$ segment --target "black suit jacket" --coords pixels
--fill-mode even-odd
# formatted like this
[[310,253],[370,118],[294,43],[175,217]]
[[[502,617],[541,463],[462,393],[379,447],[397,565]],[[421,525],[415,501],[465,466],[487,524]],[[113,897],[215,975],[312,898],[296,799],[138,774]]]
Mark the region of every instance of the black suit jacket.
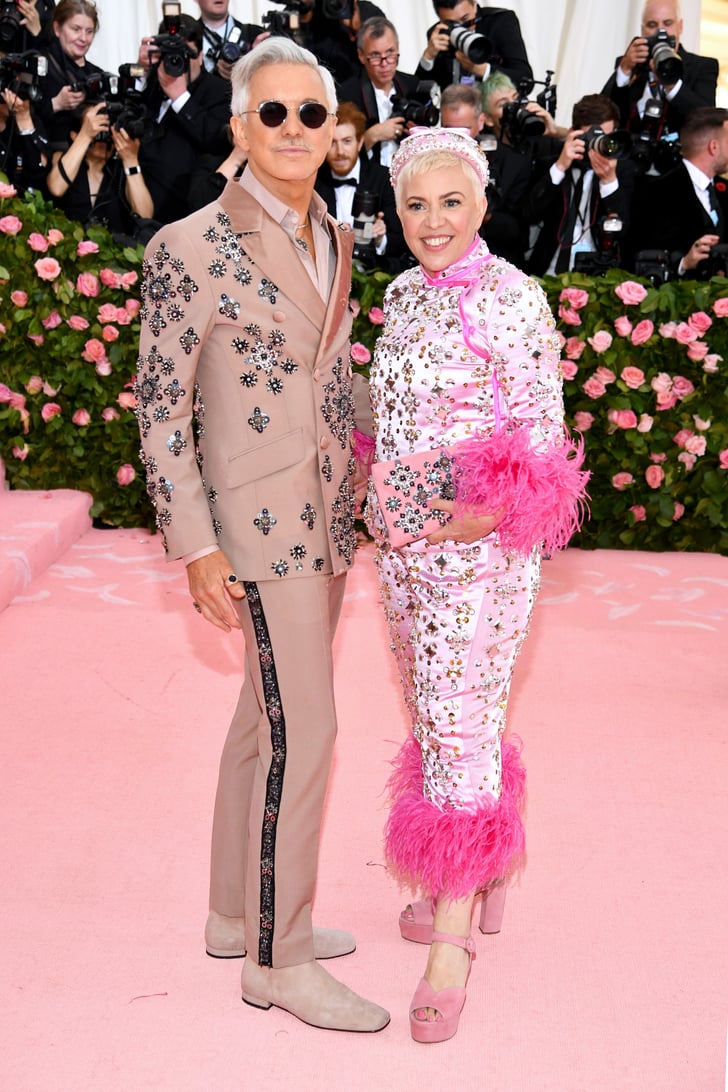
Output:
[[[572,166],[559,186],[554,185],[548,169],[533,184],[522,207],[527,223],[534,224],[542,220],[542,224],[526,267],[528,271],[538,276],[543,276],[562,241],[562,233],[568,205],[579,173]],[[593,236],[600,220],[611,213],[622,219],[624,234],[629,229],[635,174],[633,164],[628,160],[620,160],[617,167],[618,189],[605,199],[600,196],[598,178],[594,174],[591,188],[590,223]]]
[[[697,196],[690,175],[682,163],[667,175],[647,180],[639,206],[639,215],[635,217],[635,248],[664,250],[672,255],[675,267],[697,239],[706,234],[718,235],[721,243],[728,241],[728,187],[724,179],[717,179],[716,195],[721,208],[721,218],[717,228]],[[694,270],[689,270],[683,275],[688,279],[703,279],[709,275],[708,264],[702,261]]]
[[[498,7],[477,8],[474,30],[485,36],[492,44],[492,52],[488,59],[492,69],[506,73],[517,87],[522,78],[532,79],[532,70],[530,65],[517,16],[512,10]],[[429,72],[420,64],[416,70],[417,77],[422,80],[433,79],[443,88],[454,82],[453,72],[454,56],[448,52],[437,55],[432,68]],[[434,28],[437,24],[428,29],[428,38]]]
[[[378,200],[377,211],[383,212],[387,233],[386,253],[378,259],[376,264],[394,271],[399,271],[403,266],[401,259],[409,255],[405,242],[400,220],[396,211],[394,194],[387,169],[370,160],[360,160],[360,175],[358,189],[376,194]],[[336,198],[330,169],[328,163],[324,162],[318,172],[315,189],[324,200],[331,215],[337,218]]]
[[487,152],[490,180],[486,192],[488,206],[485,219],[480,229],[480,233],[493,253],[523,269],[527,239],[527,227],[521,212],[521,206],[529,188],[532,173],[530,159],[499,141],[495,149]]
[[[366,73],[363,69],[360,75],[351,78],[343,83],[338,92],[338,102],[353,102],[366,115],[366,129],[379,123],[379,118],[374,87]],[[417,77],[404,72],[396,71],[393,80],[393,93],[406,99],[414,94],[420,81]],[[380,163],[380,147],[377,143],[372,150],[372,158],[376,164]]]
[[[683,61],[683,85],[672,101],[665,100],[663,106],[663,129],[667,132],[679,132],[686,115],[699,106],[715,106],[716,89],[719,67],[717,60],[689,53],[679,45],[678,49]],[[620,110],[620,127],[638,130],[642,124],[636,107],[644,92],[648,77],[646,72],[634,77],[630,83],[621,88],[617,86],[616,71],[621,57],[615,62],[615,70],[601,92],[612,100]]]

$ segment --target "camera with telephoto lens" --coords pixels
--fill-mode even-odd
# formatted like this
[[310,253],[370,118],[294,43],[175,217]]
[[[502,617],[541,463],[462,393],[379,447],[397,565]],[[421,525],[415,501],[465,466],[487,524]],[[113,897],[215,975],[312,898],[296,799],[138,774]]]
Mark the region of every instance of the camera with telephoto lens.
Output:
[[630,155],[636,166],[639,173],[665,174],[681,163],[680,145],[677,133],[662,132],[663,104],[659,99],[649,98],[645,104],[644,111],[638,131],[632,133],[632,147]]
[[20,22],[22,15],[17,6],[16,0],[1,0],[0,5],[0,49],[4,48],[12,43],[18,31],[21,27]]
[[8,89],[22,100],[35,102],[43,96],[40,81],[47,75],[48,65],[46,57],[34,51],[28,51],[23,53],[0,55],[0,91]]
[[125,64],[120,66],[118,75],[110,72],[94,73],[85,80],[84,87],[86,94],[86,105],[103,102],[105,106],[102,112],[108,115],[110,127],[109,131],[98,133],[95,139],[98,143],[112,143],[111,129],[124,130],[132,140],[141,139],[151,130],[151,120],[141,93],[135,90],[135,81],[144,75],[144,67],[134,64]]
[[[584,142],[586,151],[594,151],[605,158],[612,159],[624,159],[630,154],[632,143],[631,134],[625,130],[616,130],[606,133],[601,126],[592,126],[582,134],[581,138]],[[586,158],[581,161],[582,165],[589,166]]]
[[285,36],[297,41],[301,38],[301,16],[311,11],[310,6],[303,0],[275,0],[275,2],[282,3],[285,9],[281,12],[273,11],[262,14],[261,23],[269,32],[273,36]]
[[663,27],[653,35],[645,39],[649,53],[649,58],[653,63],[655,74],[659,82],[668,86],[673,85],[682,78],[683,70],[683,61],[676,48],[676,37],[668,34]]
[[453,53],[460,52],[470,61],[474,64],[481,64],[486,63],[492,54],[493,47],[491,41],[486,37],[463,23],[450,20],[443,20],[442,24],[446,26],[450,42],[450,48]]
[[[545,131],[545,123],[542,118],[527,109],[528,104],[533,101],[528,97],[536,84],[532,79],[524,78],[519,82],[517,90],[517,98],[503,106],[501,117],[501,130],[512,146],[517,147],[528,140],[542,135]],[[547,78],[547,89],[555,96],[555,87],[550,87],[550,72]]]
[[574,257],[574,271],[590,276],[604,276],[609,269],[620,268],[621,258],[621,242],[623,231],[623,222],[619,216],[613,213],[606,216],[601,219],[593,236],[597,249],[593,251],[578,251]]
[[149,56],[152,66],[160,65],[171,78],[176,78],[189,72],[191,59],[198,56],[198,50],[176,34],[160,34],[151,38],[149,44]]
[[411,122],[418,126],[433,127],[438,124],[440,115],[440,89],[438,84],[433,81],[420,81],[409,99],[399,95],[391,95],[392,112],[391,116],[404,118],[406,122]]

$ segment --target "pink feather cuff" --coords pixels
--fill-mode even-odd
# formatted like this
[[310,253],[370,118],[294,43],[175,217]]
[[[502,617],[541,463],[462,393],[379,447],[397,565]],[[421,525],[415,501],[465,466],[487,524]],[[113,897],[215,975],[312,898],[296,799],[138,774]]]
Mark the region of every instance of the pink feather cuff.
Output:
[[371,467],[374,460],[375,450],[375,442],[373,438],[365,433],[354,427],[352,434],[352,451],[361,473],[363,477],[368,478],[371,472]]
[[564,433],[560,442],[551,445],[543,452],[533,448],[527,428],[506,429],[488,438],[478,438],[458,444],[455,450],[454,473],[456,499],[455,510],[458,514],[473,510],[496,511],[503,507],[504,515],[496,530],[504,548],[526,555],[541,542],[548,553],[565,548],[573,534],[579,529],[588,510],[586,489],[589,473],[582,469],[584,454],[581,436],[575,443]]
[[432,894],[442,893],[451,898],[463,898],[514,869],[524,851],[525,839],[521,815],[525,794],[525,770],[520,759],[520,748],[513,739],[502,745],[502,786],[500,799],[490,798],[473,810],[458,808],[443,809],[424,798],[421,753],[416,740],[410,736],[394,759],[394,770],[388,783],[392,796],[392,805],[385,832],[385,848],[389,866],[399,881]]

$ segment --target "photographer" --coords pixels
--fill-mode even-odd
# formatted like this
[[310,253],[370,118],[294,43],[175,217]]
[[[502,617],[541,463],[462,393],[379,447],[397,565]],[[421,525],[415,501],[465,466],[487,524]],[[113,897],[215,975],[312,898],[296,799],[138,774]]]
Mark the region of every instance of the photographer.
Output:
[[49,157],[47,137],[37,128],[31,110],[30,102],[7,86],[0,94],[0,169],[19,193],[42,188],[48,168]]
[[206,71],[216,74],[225,80],[230,82],[232,65],[238,58],[251,49],[256,38],[264,32],[263,27],[252,24],[244,24],[235,19],[229,12],[229,0],[196,0],[200,11],[200,22],[203,38],[202,56]]
[[[683,24],[678,0],[647,0],[643,10],[640,36],[632,39],[622,57],[618,58],[615,70],[601,92],[614,101],[620,111],[620,127],[639,132],[648,100],[656,101],[659,105],[658,137],[678,131],[689,112],[700,106],[714,106],[719,67],[717,60],[688,53],[680,43]],[[658,64],[655,59],[656,48]]]
[[301,27],[300,44],[309,49],[333,74],[337,88],[360,70],[357,45],[359,31],[365,22],[374,17],[384,17],[384,12],[369,0],[298,0],[296,7],[300,5],[311,9],[300,16]]
[[478,234],[487,241],[490,251],[522,268],[527,240],[527,229],[520,211],[520,205],[528,189],[531,176],[529,160],[501,142],[495,136],[482,133],[486,118],[482,105],[480,90],[476,85],[453,84],[443,90],[441,104],[441,121],[443,128],[465,128],[471,137],[478,139],[488,158],[489,180],[486,192],[487,209]]
[[134,235],[136,228],[135,217],[150,218],[153,214],[153,204],[139,165],[140,140],[130,138],[124,129],[119,130],[111,126],[107,104],[103,101],[81,107],[77,116],[70,146],[64,152],[56,151],[53,156],[53,164],[48,174],[47,187],[55,202],[69,217],[86,225],[92,223],[106,225],[112,233]]
[[346,81],[338,92],[340,102],[352,102],[365,113],[366,129],[364,136],[364,148],[367,156],[383,166],[388,166],[402,136],[410,127],[404,116],[397,112],[392,100],[399,98],[406,100],[416,92],[420,81],[417,77],[397,70],[397,64],[400,56],[398,35],[395,26],[384,17],[375,17],[363,23],[357,38],[359,59],[363,67],[361,74]]
[[600,136],[615,133],[619,116],[617,107],[602,95],[586,95],[573,106],[572,126],[556,159],[548,170],[533,185],[524,204],[524,215],[530,224],[541,224],[527,265],[528,271],[538,276],[564,272],[574,268],[575,258],[579,252],[596,253],[599,249],[598,229],[607,217],[618,218],[627,231],[634,184],[634,167],[630,160],[600,153]]
[[[479,7],[474,0],[432,0],[439,22],[428,31],[428,42],[415,73],[422,80],[434,80],[442,87],[459,82],[479,82],[496,70],[506,72],[516,84],[522,79],[533,77],[517,17],[513,11],[503,8]],[[451,42],[452,27],[448,24],[454,24],[486,39],[483,56],[478,42],[474,50],[465,52],[454,48]]]
[[637,248],[668,252],[672,260],[672,271],[680,277],[703,280],[726,270],[726,256],[715,255],[714,248],[728,243],[728,188],[725,179],[717,177],[728,170],[728,110],[714,107],[701,107],[691,113],[680,130],[682,163],[670,173],[650,181],[640,206],[640,215],[635,217],[639,230],[637,234]]
[[[499,141],[523,154],[528,154],[532,161],[559,154],[560,144],[566,137],[568,130],[557,125],[551,113],[538,101],[528,100],[525,93],[520,92],[505,72],[494,72],[482,82],[481,90],[485,123]],[[512,109],[512,104],[519,104],[520,109]],[[526,83],[533,87],[533,81],[529,79]]]
[[357,193],[370,194],[376,205],[376,215],[371,227],[371,244],[368,248],[370,263],[391,272],[399,272],[403,267],[402,259],[408,254],[396,206],[388,171],[368,158],[360,158],[365,132],[366,119],[363,113],[351,102],[341,102],[337,109],[337,122],[329,152],[318,172],[315,188],[326,203],[329,212],[341,222],[354,224]]
[[44,50],[48,61],[48,71],[43,88],[43,98],[39,104],[39,116],[45,127],[53,148],[64,148],[69,144],[73,113],[86,99],[85,83],[90,76],[101,75],[103,70],[88,60],[87,56],[99,28],[99,21],[96,6],[91,0],[61,0],[53,12],[51,41]]
[[153,199],[156,219],[165,224],[183,217],[190,211],[188,195],[192,174],[202,154],[226,156],[230,150],[225,130],[230,114],[228,84],[204,70],[201,57],[202,33],[199,23],[190,16],[181,15],[176,35],[164,35],[164,23],[157,37],[150,40],[148,47],[150,66],[143,98],[153,124],[140,149],[140,161],[148,187]]

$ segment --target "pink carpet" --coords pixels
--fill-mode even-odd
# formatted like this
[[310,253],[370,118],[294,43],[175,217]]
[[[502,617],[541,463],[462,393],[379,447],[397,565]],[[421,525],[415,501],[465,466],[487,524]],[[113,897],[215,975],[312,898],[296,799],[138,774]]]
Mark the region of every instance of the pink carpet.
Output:
[[209,827],[219,751],[237,692],[241,643],[208,627],[191,609],[180,565],[164,566],[159,543],[144,532],[91,530],[22,591],[1,614],[3,747],[0,802],[2,985],[0,1008],[0,1088],[5,1092],[110,1092],[145,1089],[233,1092],[417,1092],[421,1089],[586,1092],[720,1092],[725,1086],[728,957],[725,934],[728,881],[726,755],[728,559],[714,556],[571,551],[546,565],[541,596],[514,688],[510,726],[524,738],[529,781],[527,866],[509,895],[502,934],[476,938],[478,955],[457,1040],[430,1048],[411,1042],[405,1013],[423,966],[424,949],[400,941],[395,920],[405,899],[387,874],[382,861],[383,783],[405,725],[379,608],[370,550],[362,550],[350,581],[336,655],[340,729],[322,847],[317,922],[353,929],[359,950],[328,968],[393,1012],[391,1026],[372,1038],[309,1029],[281,1011],[254,1011],[239,1000],[240,961],[211,961],[203,952]]

